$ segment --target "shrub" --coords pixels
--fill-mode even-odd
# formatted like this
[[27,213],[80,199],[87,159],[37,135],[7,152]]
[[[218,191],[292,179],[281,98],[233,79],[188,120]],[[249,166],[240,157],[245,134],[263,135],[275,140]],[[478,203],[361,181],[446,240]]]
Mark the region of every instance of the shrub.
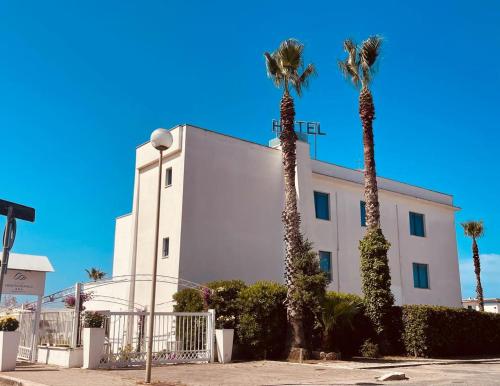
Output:
[[363,357],[368,358],[378,358],[380,357],[380,353],[378,344],[374,343],[369,339],[362,344],[362,345],[360,349],[360,352]]
[[257,358],[277,358],[284,354],[286,342],[286,332],[287,320],[286,309],[284,303],[286,298],[287,288],[283,285],[266,281],[260,281],[242,290],[239,295],[238,303],[240,311],[239,324],[237,328],[237,334],[243,350],[247,355]]
[[404,329],[403,340],[406,351],[409,355],[429,357],[471,355],[500,354],[500,315],[482,312],[472,311],[460,308],[453,308],[429,306],[405,305],[402,312],[402,321]]
[[241,291],[246,288],[246,284],[240,280],[219,280],[207,283],[206,286],[212,290],[204,300],[209,308],[215,310],[217,328],[233,328],[237,325],[238,321],[239,308],[238,303],[238,297]]
[[97,312],[88,311],[83,314],[83,327],[86,328],[102,328],[104,325],[104,315],[101,314]]
[[174,306],[174,312],[199,312],[203,311],[204,306],[202,296],[201,298],[200,290],[189,288],[184,288],[173,295],[173,298],[176,303]]
[[379,343],[385,348],[388,339],[386,335],[390,328],[389,326],[391,309],[394,303],[394,297],[391,291],[391,280],[387,254],[390,244],[385,238],[380,228],[372,230],[368,230],[366,234],[359,244],[359,248],[361,256],[361,266],[360,266],[365,308],[365,313],[369,317],[378,336]]
[[0,331],[16,331],[19,326],[19,322],[16,318],[9,316],[5,316],[1,318],[0,319]]

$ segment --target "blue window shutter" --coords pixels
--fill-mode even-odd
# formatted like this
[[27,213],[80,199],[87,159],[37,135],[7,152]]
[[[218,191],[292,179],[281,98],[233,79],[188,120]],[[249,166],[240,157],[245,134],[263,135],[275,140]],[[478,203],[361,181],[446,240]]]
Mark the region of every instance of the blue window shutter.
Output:
[[320,267],[320,268],[323,272],[327,273],[328,280],[331,281],[332,276],[331,267],[331,252],[323,251],[319,251]]
[[414,288],[419,288],[419,279],[418,264],[414,263],[413,264],[413,274],[414,284]]
[[361,222],[361,226],[366,226],[366,204],[364,201],[360,201],[360,210]]
[[315,210],[316,218],[326,220],[330,220],[329,196],[327,193],[318,192],[314,191],[314,196]]
[[424,215],[419,213],[409,212],[410,234],[416,236],[425,237],[424,216]]
[[414,213],[410,212],[409,214],[410,232],[411,235],[415,235]]
[[425,264],[421,264],[420,266],[421,268],[420,275],[420,280],[421,288],[429,288],[428,277],[428,266]]

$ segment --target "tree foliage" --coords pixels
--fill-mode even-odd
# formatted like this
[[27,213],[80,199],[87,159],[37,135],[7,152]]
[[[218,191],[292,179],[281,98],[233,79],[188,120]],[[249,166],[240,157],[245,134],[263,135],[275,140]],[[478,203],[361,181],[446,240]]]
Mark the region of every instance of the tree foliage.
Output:
[[359,248],[361,256],[361,267],[362,286],[364,297],[365,312],[372,322],[376,331],[379,335],[383,335],[390,322],[390,315],[391,309],[394,303],[394,297],[391,291],[391,282],[387,254],[390,244],[385,238],[380,229],[376,229],[368,230],[364,238],[360,241]]

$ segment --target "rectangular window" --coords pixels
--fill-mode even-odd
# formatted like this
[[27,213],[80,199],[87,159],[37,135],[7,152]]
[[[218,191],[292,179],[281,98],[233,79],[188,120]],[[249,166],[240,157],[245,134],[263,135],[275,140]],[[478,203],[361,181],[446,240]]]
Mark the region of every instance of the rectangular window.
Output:
[[331,252],[323,251],[319,251],[320,269],[327,274],[328,281],[332,281],[331,262]]
[[413,269],[414,287],[417,288],[429,289],[428,270],[428,264],[413,263]]
[[167,237],[168,238],[163,238],[162,254],[162,258],[163,256],[165,258],[169,256],[169,238]]
[[317,219],[330,220],[329,196],[329,195],[330,194],[315,191],[314,194],[315,213]]
[[360,201],[360,212],[361,222],[361,226],[365,227],[366,225],[366,204],[364,201]]
[[415,236],[424,237],[425,237],[424,215],[419,213],[409,212],[410,234]]
[[168,187],[172,185],[172,169],[171,167],[166,169],[165,182],[165,187]]

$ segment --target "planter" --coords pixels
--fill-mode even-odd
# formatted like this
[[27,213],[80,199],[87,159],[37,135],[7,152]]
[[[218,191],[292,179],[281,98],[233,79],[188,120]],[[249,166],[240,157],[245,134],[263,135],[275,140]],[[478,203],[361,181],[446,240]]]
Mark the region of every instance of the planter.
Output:
[[50,346],[44,345],[46,346],[38,346],[38,351],[37,362],[40,363],[56,365],[61,367],[70,368],[78,368],[82,367],[83,363],[83,350],[81,347],[75,348],[64,347]]
[[17,331],[0,331],[0,371],[11,371],[15,370],[20,338],[20,333]]
[[104,328],[83,328],[83,368],[90,369],[94,369],[98,368],[103,354],[104,344],[105,332]]
[[234,329],[216,329],[215,333],[216,335],[216,341],[218,360],[221,363],[227,363],[231,362],[232,352],[233,347]]

